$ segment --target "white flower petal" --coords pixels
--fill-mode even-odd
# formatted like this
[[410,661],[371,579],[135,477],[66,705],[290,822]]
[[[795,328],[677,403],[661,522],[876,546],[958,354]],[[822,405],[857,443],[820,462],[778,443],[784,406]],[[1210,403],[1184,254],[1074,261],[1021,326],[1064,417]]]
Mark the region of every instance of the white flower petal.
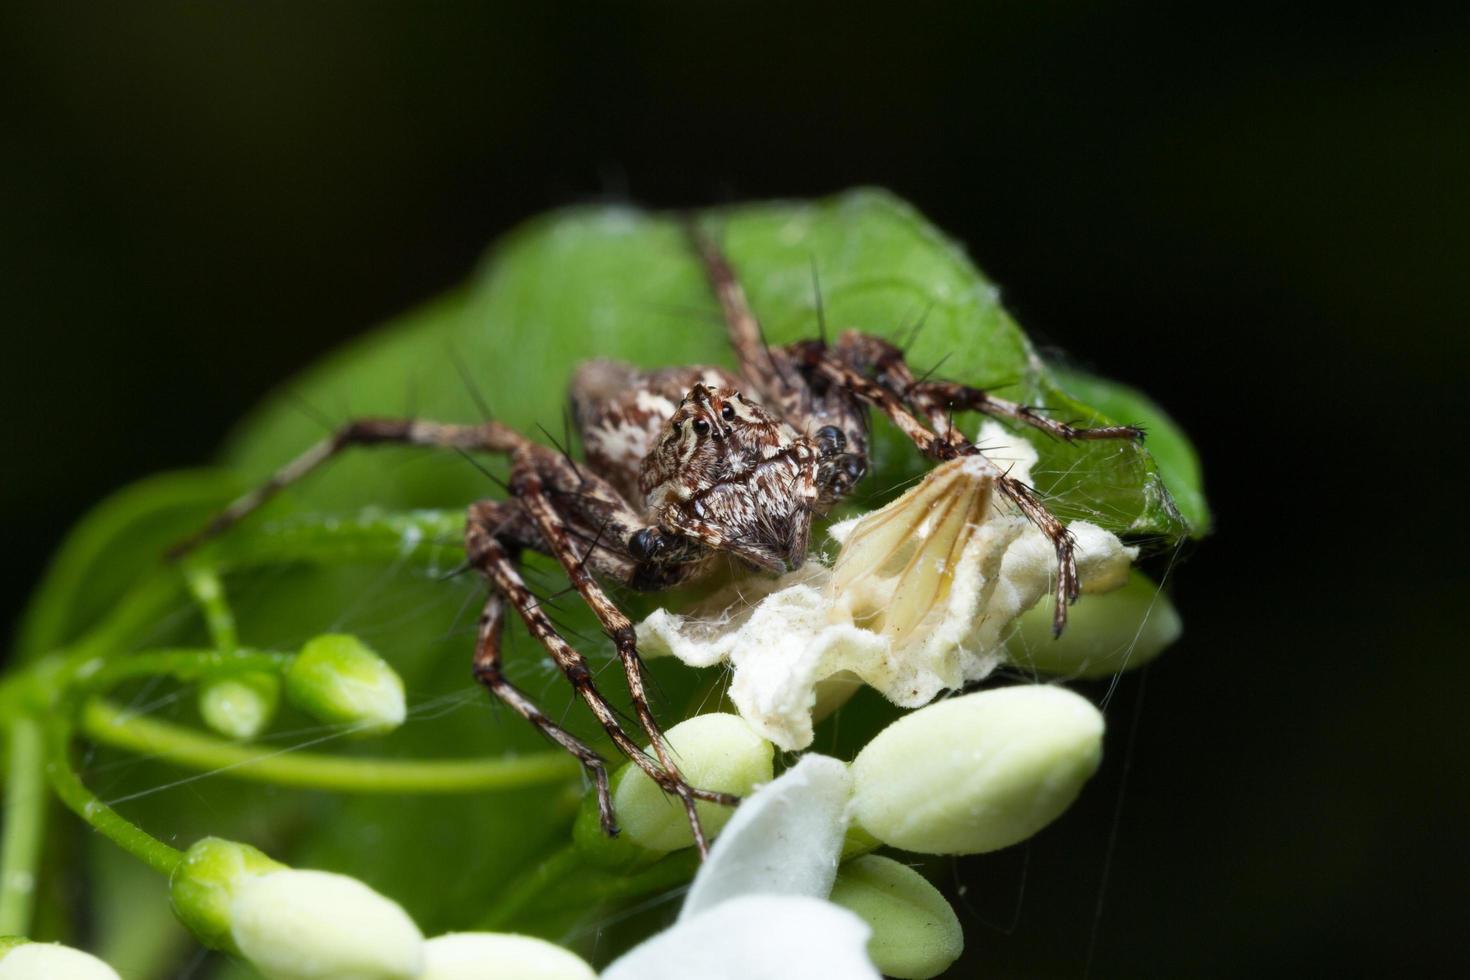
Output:
[[[786,751],[811,745],[818,686],[831,677],[858,677],[901,707],[921,707],[943,691],[983,679],[1006,659],[1005,639],[1017,617],[1051,593],[1056,561],[1052,543],[1008,502],[993,492],[999,463],[1014,477],[1026,481],[1037,456],[1028,442],[987,421],[977,438],[987,456],[962,458],[935,469],[925,483],[882,510],[832,527],[829,533],[845,545],[836,570],[813,562],[780,579],[756,577],[720,591],[687,616],[657,611],[637,627],[640,644],[648,654],[669,653],[693,667],[728,662],[735,669],[729,697],[753,729]],[[1094,524],[1072,522],[1083,592],[1107,591],[1123,584],[1136,551]]]
[[424,945],[424,970],[415,980],[596,980],[596,975],[590,966],[578,956],[545,940],[523,935],[490,933],[452,933],[428,940]]
[[691,885],[680,914],[681,922],[731,899],[748,894],[826,896],[830,891],[836,874],[846,828],[846,811],[852,792],[852,781],[846,766],[836,759],[810,753],[791,769],[744,800],[715,843]]
[[797,980],[880,980],[866,953],[869,927],[853,913],[820,899],[800,896],[755,895],[732,899],[649,939],[616,961],[602,974],[602,980]]
[[58,944],[26,942],[13,948],[0,959],[0,980],[120,980],[117,972],[101,960],[80,950]]
[[239,887],[231,907],[232,936],[239,949],[269,980],[406,980],[417,976],[422,966],[422,934],[401,907],[352,877],[320,871],[285,869],[245,880]]

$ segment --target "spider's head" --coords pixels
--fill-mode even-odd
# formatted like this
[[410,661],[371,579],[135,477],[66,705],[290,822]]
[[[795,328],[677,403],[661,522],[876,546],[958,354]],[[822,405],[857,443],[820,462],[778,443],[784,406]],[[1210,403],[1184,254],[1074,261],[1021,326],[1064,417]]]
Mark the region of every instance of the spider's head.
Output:
[[816,476],[819,451],[810,440],[736,390],[697,384],[679,403],[642,466],[639,482],[654,520],[666,531],[716,550],[730,552],[758,566],[777,571],[800,566],[805,557],[813,506],[817,498]]

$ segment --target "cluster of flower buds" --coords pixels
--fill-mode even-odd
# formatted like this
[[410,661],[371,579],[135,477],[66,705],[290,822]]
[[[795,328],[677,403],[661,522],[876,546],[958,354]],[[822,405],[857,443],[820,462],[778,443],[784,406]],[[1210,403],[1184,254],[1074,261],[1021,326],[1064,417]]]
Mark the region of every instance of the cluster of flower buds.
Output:
[[202,720],[209,728],[231,739],[248,740],[260,734],[274,718],[283,690],[288,703],[323,723],[346,726],[352,735],[382,735],[398,727],[407,716],[403,682],[388,663],[356,637],[344,634],[325,634],[312,639],[276,673],[263,670],[241,670],[222,672],[205,678],[199,685],[198,706]]
[[[1081,696],[1049,684],[993,689],[942,701],[900,718],[875,737],[850,765],[811,755],[797,769],[806,769],[799,806],[762,790],[735,812],[743,836],[763,842],[758,849],[748,844],[738,870],[721,878],[748,876],[740,888],[820,897],[855,914],[868,927],[867,954],[884,975],[905,978],[935,977],[958,957],[964,945],[959,921],[941,894],[917,870],[869,851],[885,845],[915,853],[953,855],[989,852],[1028,838],[1056,818],[1072,802],[1099,764],[1104,723],[1100,712]],[[604,866],[636,866],[693,843],[681,811],[670,806],[642,771],[629,764],[615,774],[617,812],[625,830],[611,841],[598,831],[595,806],[589,798],[579,818],[576,839],[586,858]],[[685,775],[693,784],[743,795],[771,779],[773,749],[736,716],[711,713],[672,727],[667,737]],[[800,860],[801,853],[829,851],[835,856],[827,866]],[[714,835],[730,816],[726,810],[704,825]],[[686,899],[686,910],[702,901],[699,880]],[[805,869],[806,879],[791,882],[792,869]]]
[[403,908],[353,877],[320,871],[291,869],[249,846],[209,837],[192,846],[169,883],[174,911],[203,944],[244,957],[269,980],[331,980],[348,976],[360,980],[591,980],[595,974],[583,960],[555,945],[531,937],[475,933],[452,934],[426,940]]

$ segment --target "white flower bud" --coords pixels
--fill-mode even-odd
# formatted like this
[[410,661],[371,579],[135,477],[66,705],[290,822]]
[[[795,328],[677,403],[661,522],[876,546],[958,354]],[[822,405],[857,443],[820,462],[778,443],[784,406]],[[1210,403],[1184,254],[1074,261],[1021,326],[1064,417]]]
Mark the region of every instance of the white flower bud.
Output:
[[365,734],[382,734],[399,726],[406,716],[404,685],[401,679],[385,661],[354,636],[342,634],[329,634],[314,638],[305,645],[286,671],[286,694],[293,704],[322,721],[352,725]]
[[118,973],[103,961],[83,951],[58,944],[22,941],[13,945],[0,945],[0,980],[120,980]]
[[942,701],[899,719],[874,738],[853,763],[855,820],[885,844],[920,853],[961,854],[988,852],[1024,840],[1058,816],[1073,800],[1100,763],[1103,717],[1086,699],[1056,686],[1034,685],[991,690]]
[[[665,736],[679,770],[688,784],[699,788],[743,796],[773,777],[773,746],[754,733],[748,724],[734,714],[712,713],[693,717],[669,729]],[[650,851],[665,852],[693,845],[692,832],[682,806],[674,805],[646,773],[630,764],[616,784],[613,804],[625,836]],[[696,806],[706,835],[714,836],[732,816],[734,808],[701,801]]]
[[236,739],[250,739],[259,734],[271,720],[278,704],[281,684],[278,675],[262,671],[251,671],[231,675],[208,681],[201,685],[198,696],[199,711],[206,725],[223,735]]
[[424,969],[416,980],[596,980],[596,974],[588,964],[575,954],[542,939],[514,934],[480,933],[455,933],[430,939],[424,945]]
[[840,869],[829,900],[855,913],[873,930],[866,947],[871,960],[885,976],[907,980],[922,980],[940,975],[963,953],[963,929],[952,908],[936,888],[917,871],[887,857],[869,855],[845,862]]
[[1090,595],[1071,608],[1067,630],[1059,637],[1052,636],[1050,609],[1042,604],[1023,614],[1007,644],[1008,658],[1017,665],[1051,674],[1075,677],[1099,677],[1142,666],[1155,658],[1181,635],[1182,625],[1178,613],[1156,585],[1139,572],[1132,572],[1126,586],[1104,595]]
[[352,877],[320,871],[285,869],[247,879],[239,885],[231,909],[231,932],[238,950],[270,980],[406,980],[417,977],[423,966],[423,938],[417,927],[401,907]]

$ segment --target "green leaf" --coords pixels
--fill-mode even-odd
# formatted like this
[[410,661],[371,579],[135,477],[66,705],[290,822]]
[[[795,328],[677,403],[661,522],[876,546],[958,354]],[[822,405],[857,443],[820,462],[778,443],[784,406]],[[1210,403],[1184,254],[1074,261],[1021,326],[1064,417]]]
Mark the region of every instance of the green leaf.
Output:
[[1209,531],[1212,518],[1203,490],[1201,467],[1195,450],[1181,429],[1157,404],[1136,389],[1073,369],[1057,368],[1053,372],[1062,389],[1111,419],[1143,427],[1147,432],[1147,447],[1155,463],[1162,486],[1153,492],[1168,491],[1180,516],[1189,527],[1191,536],[1200,537]]
[[[497,248],[470,287],[389,325],[328,359],[291,385],[292,396],[272,398],[238,435],[229,458],[259,478],[323,434],[299,403],[332,415],[405,413],[465,422],[479,417],[473,384],[499,418],[534,434],[541,426],[560,437],[568,379],[577,363],[589,357],[617,358],[648,367],[702,362],[734,366],[719,314],[676,217],[613,206],[558,212],[522,227]],[[835,329],[860,329],[901,343],[923,319],[907,355],[920,373],[940,364],[942,374],[1085,423],[1152,421],[1168,470],[1143,446],[1109,440],[1068,445],[1027,431],[1042,457],[1035,479],[1063,517],[1086,517],[1118,533],[1168,540],[1203,531],[1208,518],[1189,446],[1160,412],[1140,397],[1074,373],[1060,375],[1045,364],[999,302],[997,290],[953,244],[906,204],[881,191],[860,190],[822,201],[755,204],[708,212],[700,220],[719,238],[736,268],[771,343],[785,343],[816,334],[812,265],[818,267],[827,318]],[[443,506],[490,491],[488,481],[457,459],[385,465],[380,454],[360,453],[294,496],[298,506],[316,508]],[[868,492],[880,494],[928,466],[891,426],[879,423]],[[972,433],[977,420],[961,417],[958,423]],[[1176,507],[1170,493],[1184,496],[1186,507]]]

